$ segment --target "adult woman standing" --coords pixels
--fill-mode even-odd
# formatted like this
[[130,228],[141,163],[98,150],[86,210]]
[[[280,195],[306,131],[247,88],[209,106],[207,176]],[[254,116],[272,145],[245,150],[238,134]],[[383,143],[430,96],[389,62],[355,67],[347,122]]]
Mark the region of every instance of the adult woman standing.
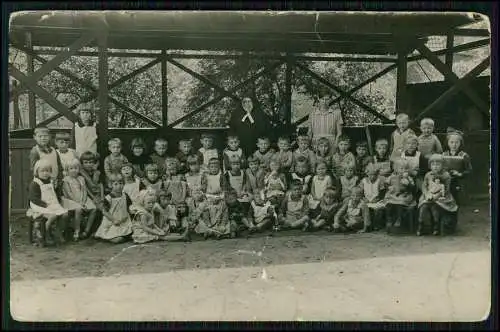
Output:
[[273,138],[272,127],[270,121],[264,112],[258,108],[254,107],[255,104],[250,97],[245,97],[235,110],[233,110],[229,123],[230,129],[230,133],[237,135],[240,139],[242,149],[247,156],[253,153],[256,149],[257,138],[261,135]]

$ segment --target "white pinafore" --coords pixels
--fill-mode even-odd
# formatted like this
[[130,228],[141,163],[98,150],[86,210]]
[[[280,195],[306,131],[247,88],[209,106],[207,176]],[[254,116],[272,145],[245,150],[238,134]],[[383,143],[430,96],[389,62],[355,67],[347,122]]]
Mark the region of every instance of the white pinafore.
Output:
[[55,148],[51,148],[51,152],[47,153],[41,151],[39,147],[37,145],[37,149],[40,159],[40,160],[44,159],[48,161],[50,164],[52,168],[52,172],[51,177],[52,179],[56,179],[59,173],[58,159],[58,155]]
[[324,192],[328,186],[331,182],[330,178],[327,174],[323,179],[319,179],[318,176],[314,176],[312,179],[311,195],[310,193],[309,198],[309,207],[312,209],[316,209],[319,204],[321,199],[323,196]]
[[89,151],[93,152],[94,154],[97,153],[97,135],[96,126],[95,122],[92,126],[84,126],[80,127],[78,123],[75,123],[75,131],[74,129],[75,137],[75,141],[76,153],[78,157],[84,152]]
[[68,212],[68,210],[62,207],[59,201],[55,192],[54,187],[52,182],[45,184],[39,178],[34,178],[33,182],[35,182],[40,186],[41,196],[41,200],[47,203],[47,207],[42,207],[37,205],[30,202],[30,208],[27,212],[27,215],[31,217],[36,218],[42,215],[54,215],[58,216]]
[[132,222],[129,213],[127,209],[127,203],[126,194],[124,193],[119,197],[113,197],[108,194],[105,198],[110,204],[108,213],[112,215],[114,219],[121,221],[121,224],[116,225],[110,220],[105,216],[103,216],[103,220],[96,233],[94,237],[100,238],[106,240],[110,240],[114,238],[130,235],[132,232]]
[[127,194],[130,198],[132,202],[136,202],[138,199],[140,190],[140,186],[141,182],[139,178],[136,178],[134,182],[129,183],[125,183],[123,188],[123,192]]

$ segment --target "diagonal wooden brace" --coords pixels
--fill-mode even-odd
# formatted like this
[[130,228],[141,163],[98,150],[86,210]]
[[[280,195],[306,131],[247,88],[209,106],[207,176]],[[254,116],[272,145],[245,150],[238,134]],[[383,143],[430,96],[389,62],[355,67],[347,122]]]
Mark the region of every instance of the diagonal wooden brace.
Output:
[[378,118],[382,120],[383,123],[392,123],[392,121],[368,105],[364,103],[353,97],[343,90],[309,69],[300,63],[296,63],[296,66],[326,86],[340,94],[343,97],[350,100],[359,106],[372,114]]
[[[443,74],[446,79],[455,84],[460,83],[460,78],[444,63],[434,54],[432,52],[424,43],[419,41],[416,47],[419,52],[441,73]],[[474,90],[470,88],[468,84],[461,84],[460,89],[472,100],[479,110],[484,113],[488,113],[489,107],[477,94]]]
[[[65,50],[56,55],[55,57],[48,61],[37,71],[27,78],[34,83],[35,83],[48,74],[73,55],[80,49],[88,44],[96,38],[95,32],[92,31],[84,34],[77,40],[73,43]],[[25,87],[21,87],[11,93],[10,97],[10,101],[11,101],[24,91]]]
[[39,86],[32,80],[24,74],[13,65],[9,64],[9,73],[17,80],[26,86],[32,91],[45,101],[52,107],[57,111],[65,116],[72,122],[77,122],[78,118],[75,114],[68,109],[65,105],[60,102],[47,91]]

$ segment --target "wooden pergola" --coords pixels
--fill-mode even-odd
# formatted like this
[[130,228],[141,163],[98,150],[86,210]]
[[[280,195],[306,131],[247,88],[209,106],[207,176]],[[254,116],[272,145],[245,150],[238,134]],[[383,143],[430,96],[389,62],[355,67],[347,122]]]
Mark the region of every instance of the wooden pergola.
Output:
[[[340,96],[332,102],[346,98],[385,123],[392,122],[379,112],[352,95],[356,92],[392,70],[397,69],[396,112],[403,111],[406,97],[407,62],[427,59],[453,85],[415,118],[414,122],[444,103],[459,92],[464,92],[481,112],[489,114],[489,101],[482,100],[468,84],[490,66],[489,56],[461,79],[452,70],[454,53],[489,45],[491,36],[487,29],[469,29],[462,26],[482,20],[481,16],[464,13],[357,13],[335,12],[283,12],[133,11],[37,11],[17,13],[11,17],[9,37],[10,46],[26,53],[28,62],[27,73],[23,73],[13,65],[9,63],[9,75],[20,83],[11,89],[10,101],[27,91],[29,96],[29,128],[45,125],[63,116],[74,122],[77,118],[74,112],[78,105],[97,98],[99,103],[98,121],[101,125],[99,137],[108,137],[108,101],[156,128],[171,129],[188,118],[202,112],[225,97],[240,100],[234,92],[281,66],[285,66],[286,105],[285,126],[295,126],[307,120],[307,116],[292,124],[292,76],[296,70],[306,73]],[[108,94],[113,88],[157,64],[161,64],[162,84],[162,123],[157,122],[131,108]],[[167,63],[174,65],[212,87],[217,94],[213,98],[176,121],[168,124]],[[242,57],[274,60],[273,65],[265,66],[252,76],[227,90],[177,61],[183,58],[213,58],[228,59]],[[364,82],[346,91],[303,65],[302,61],[345,61],[384,62],[392,64]],[[56,71],[91,91],[91,96],[73,105],[65,105],[36,83],[52,71]],[[72,56],[98,56],[99,85],[95,85],[58,66]],[[108,61],[109,57],[135,57],[152,58],[149,63],[110,83],[108,76]],[[35,94],[59,113],[36,124]],[[446,49],[433,52],[426,45],[428,36],[447,36]],[[485,37],[467,44],[453,46],[454,36]],[[178,53],[181,51],[227,51],[223,54],[203,53]],[[97,52],[82,51],[82,47],[97,47]],[[41,50],[37,47],[61,47],[61,50]],[[34,59],[44,64],[34,72]],[[56,55],[47,61],[39,55]],[[350,56],[327,56],[332,53]],[[135,52],[134,48],[151,52]],[[410,56],[416,49],[420,54]],[[445,62],[438,57],[445,55]]]

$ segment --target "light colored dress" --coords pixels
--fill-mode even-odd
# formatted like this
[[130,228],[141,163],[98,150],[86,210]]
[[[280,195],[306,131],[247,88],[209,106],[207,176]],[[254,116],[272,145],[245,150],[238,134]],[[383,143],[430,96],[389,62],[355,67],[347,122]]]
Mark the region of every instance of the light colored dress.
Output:
[[410,176],[406,180],[410,183],[408,184],[402,183],[403,177],[398,174],[392,174],[387,181],[389,188],[386,194],[385,199],[387,204],[400,205],[408,207],[412,207],[416,206],[416,202],[413,193],[412,193],[414,185],[415,185],[413,180]]
[[253,202],[252,200],[251,205],[251,206],[253,213],[254,222],[258,224],[263,223],[264,219],[268,217],[268,212],[270,208],[274,209],[270,201],[266,201],[264,205],[257,205],[254,200]]
[[161,236],[147,232],[143,227],[149,227],[151,228],[155,226],[155,219],[154,214],[150,212],[141,207],[137,207],[133,218],[132,227],[132,238],[134,242],[140,244],[158,240],[160,240]]
[[[429,172],[425,175],[422,186],[422,194],[419,201],[419,207],[426,203],[435,203],[446,211],[453,212],[457,211],[458,207],[455,200],[450,191],[450,187],[451,177],[447,171],[443,171],[438,174],[434,174],[431,172]],[[442,186],[444,186],[444,190],[443,194],[439,198],[428,201],[424,195],[430,192],[436,178],[440,180]]]
[[205,191],[207,199],[211,200],[214,199],[223,197],[221,181],[222,179],[222,174],[220,171],[219,173],[214,175],[210,174],[204,174],[204,179],[206,186],[206,191]]
[[140,191],[141,184],[141,180],[139,178],[135,178],[133,182],[125,183],[123,188],[123,192],[127,194],[131,200],[132,202],[136,202],[138,200]]
[[291,194],[289,193],[285,203],[285,219],[286,223],[294,223],[302,218],[307,215],[308,208],[309,204],[307,197],[305,195],[301,195],[300,199],[296,200],[291,200]]
[[186,173],[184,176],[185,176],[186,181],[189,191],[192,193],[198,190],[201,190],[202,187],[201,182],[202,177],[201,173],[195,174]]
[[75,131],[74,129],[75,137],[75,150],[78,157],[80,157],[83,152],[90,151],[96,154],[97,152],[97,135],[96,126],[95,122],[92,126],[84,126],[80,127],[78,123],[75,123]]
[[401,156],[401,155],[404,150],[404,144],[407,137],[412,136],[416,136],[414,131],[408,127],[405,131],[401,132],[398,127],[392,134],[391,136],[392,146],[392,150],[390,156],[390,160],[393,161],[397,158]]
[[242,163],[242,167],[244,163],[243,155],[243,152],[241,148],[239,148],[236,150],[231,150],[227,148],[223,150],[223,163],[224,171],[225,171],[229,170],[231,161],[238,160]]
[[44,159],[48,161],[50,164],[52,169],[51,178],[53,179],[57,179],[60,170],[59,169],[58,155],[55,148],[50,148],[50,152],[48,153],[45,152],[40,149],[38,145],[37,145],[32,149],[34,149],[38,152],[39,158],[40,160]]
[[202,234],[208,231],[214,232],[220,235],[225,235],[230,234],[231,230],[231,225],[229,219],[228,207],[225,202],[221,200],[221,201],[216,204],[203,204],[202,206],[201,217],[195,231]]
[[283,174],[279,174],[276,176],[271,176],[271,174],[269,174],[264,180],[265,187],[266,191],[265,198],[268,199],[272,197],[279,196],[283,196],[285,193],[286,189],[286,185],[285,183],[286,181]]
[[62,199],[63,207],[69,210],[81,209],[83,208],[89,210],[96,209],[95,205],[88,195],[88,190],[84,179],[82,175],[75,177],[65,176],[63,180],[63,193],[64,197]]
[[381,197],[382,189],[383,191],[384,181],[381,177],[377,177],[376,182],[372,182],[366,177],[361,180],[361,187],[363,188],[364,196],[367,202],[368,207],[376,210],[381,209],[385,207],[385,201]]
[[246,179],[244,171],[241,171],[240,175],[233,175],[230,171],[226,173],[227,177],[228,185],[237,192],[238,200],[241,202],[249,202],[249,198],[245,199],[241,197],[246,193]]
[[72,149],[68,149],[65,153],[63,153],[58,150],[56,150],[61,162],[61,165],[63,170],[63,174],[66,175],[64,170],[65,170],[67,165],[75,159],[77,158],[76,151]]
[[170,178],[164,181],[163,186],[167,192],[172,194],[172,203],[177,204],[185,202],[187,195],[188,187],[183,175],[171,175]]
[[353,153],[349,152],[345,154],[341,155],[339,152],[333,154],[332,159],[332,170],[334,175],[338,178],[339,178],[344,175],[344,166],[347,165],[355,165],[355,157]]
[[210,160],[211,159],[215,158],[217,159],[219,158],[219,154],[217,149],[213,148],[209,149],[206,149],[202,147],[199,150],[203,157],[202,167],[202,171],[207,171],[208,169],[208,164]]
[[41,200],[47,204],[47,207],[42,207],[30,202],[30,208],[26,213],[28,217],[36,218],[42,215],[47,216],[59,216],[64,214],[69,211],[60,204],[54,189],[53,183],[43,183],[39,178],[34,178],[33,181],[37,183],[40,187],[41,195]]
[[309,196],[309,208],[311,209],[315,209],[317,208],[326,189],[328,187],[332,184],[332,180],[330,176],[329,175],[325,175],[321,180],[318,175],[314,175],[311,181],[311,192]]
[[104,215],[101,224],[96,232],[95,237],[100,238],[106,240],[110,240],[119,237],[124,237],[130,235],[132,232],[132,224],[127,205],[127,196],[124,192],[120,197],[113,197],[109,194],[105,196],[105,200],[110,204],[108,212],[117,220],[121,221],[121,223],[117,225],[113,225],[113,221],[110,220]]
[[353,176],[353,177],[349,179],[344,176],[341,176],[340,179],[342,190],[341,196],[343,200],[351,196],[352,189],[357,186],[358,180],[358,176]]

